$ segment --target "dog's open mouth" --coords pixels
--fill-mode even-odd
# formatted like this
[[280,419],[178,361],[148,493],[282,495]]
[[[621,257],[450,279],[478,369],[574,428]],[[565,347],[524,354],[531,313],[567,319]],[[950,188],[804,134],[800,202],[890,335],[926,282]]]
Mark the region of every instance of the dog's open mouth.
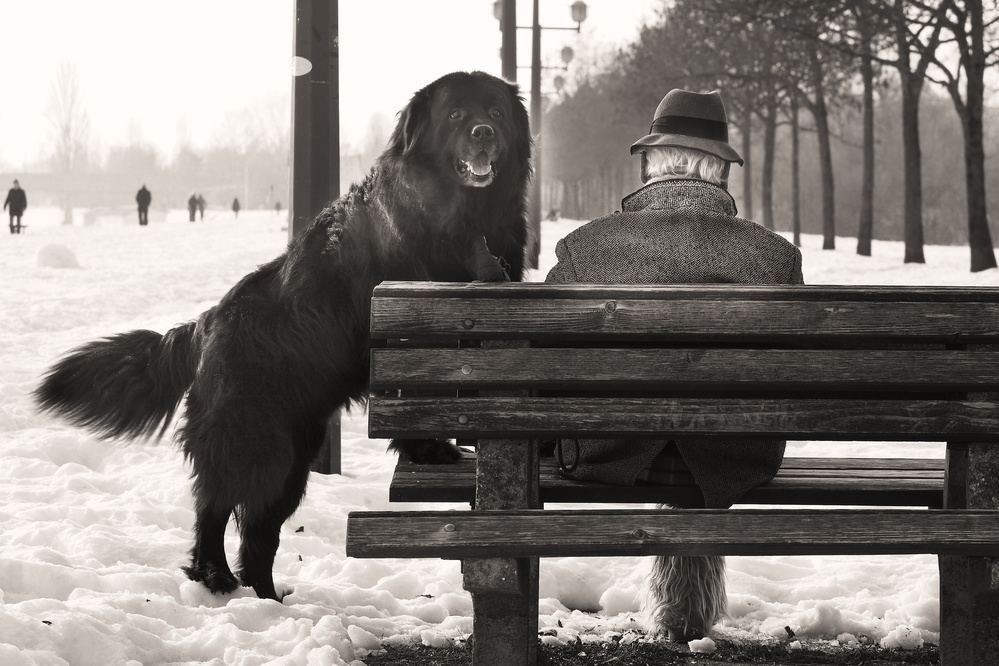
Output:
[[483,186],[489,184],[496,175],[495,165],[489,158],[485,152],[481,152],[470,161],[466,161],[456,157],[454,163],[455,169],[459,176],[471,185],[476,186]]

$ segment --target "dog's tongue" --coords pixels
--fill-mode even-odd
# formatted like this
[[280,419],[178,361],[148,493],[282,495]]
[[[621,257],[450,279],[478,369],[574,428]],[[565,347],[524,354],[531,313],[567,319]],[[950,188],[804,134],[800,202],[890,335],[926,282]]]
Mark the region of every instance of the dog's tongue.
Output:
[[474,157],[471,161],[467,163],[470,170],[475,176],[484,176],[489,174],[491,170],[491,162],[487,154],[483,151]]

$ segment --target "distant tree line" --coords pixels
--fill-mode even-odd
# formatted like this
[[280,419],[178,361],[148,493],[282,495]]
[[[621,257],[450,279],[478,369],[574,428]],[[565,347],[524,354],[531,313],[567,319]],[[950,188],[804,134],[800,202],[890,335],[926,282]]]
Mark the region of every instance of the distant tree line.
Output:
[[285,209],[288,204],[290,150],[290,97],[273,96],[261,98],[244,109],[230,112],[207,148],[195,148],[182,136],[180,147],[170,159],[140,137],[141,132],[131,131],[126,142],[100,150],[93,135],[78,73],[71,61],[60,63],[51,87],[46,113],[51,131],[45,161],[29,167],[29,171],[46,174],[44,191],[33,187],[30,178],[22,180],[36,204],[55,203],[66,209],[65,221],[72,221],[72,207],[133,205],[136,192],[143,183],[153,192],[153,208],[185,208],[188,197],[195,192],[202,194],[209,204],[228,208],[234,197],[239,197],[243,208],[269,207],[280,201]]
[[824,249],[834,249],[839,227],[857,236],[857,253],[870,256],[872,239],[904,240],[906,262],[924,262],[923,243],[969,244],[972,272],[996,267],[987,192],[997,192],[999,174],[987,156],[994,155],[998,137],[987,132],[986,117],[997,117],[985,104],[985,74],[999,58],[999,7],[996,0],[753,0],[665,0],[656,17],[610,66],[580,75],[572,92],[548,107],[543,124],[547,182],[543,184],[546,199],[566,216],[587,219],[618,209],[621,196],[638,186],[637,165],[627,152],[631,142],[648,131],[656,104],[669,89],[721,90],[726,101],[734,144],[746,160],[740,181],[729,184],[745,215],[773,229],[791,232],[798,243],[801,233],[822,233]]

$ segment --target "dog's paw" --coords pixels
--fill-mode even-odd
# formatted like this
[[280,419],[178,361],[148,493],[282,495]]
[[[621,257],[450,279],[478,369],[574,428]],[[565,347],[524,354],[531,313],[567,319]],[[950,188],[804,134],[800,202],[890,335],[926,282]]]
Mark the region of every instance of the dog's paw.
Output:
[[490,254],[485,237],[476,237],[471,240],[471,251],[468,261],[468,265],[477,282],[507,282],[511,281],[508,271],[508,266],[504,266],[505,260]]
[[484,261],[477,266],[476,275],[476,281],[481,282],[511,282],[510,277],[504,268],[494,259],[491,263]]
[[405,457],[415,464],[453,464],[462,458],[462,450],[454,444],[448,441],[436,439],[395,439],[390,444],[387,450],[394,451],[401,457]]
[[224,571],[211,562],[194,563],[190,566],[181,567],[184,572],[190,580],[201,583],[214,594],[230,594],[240,587],[240,583],[227,567]]

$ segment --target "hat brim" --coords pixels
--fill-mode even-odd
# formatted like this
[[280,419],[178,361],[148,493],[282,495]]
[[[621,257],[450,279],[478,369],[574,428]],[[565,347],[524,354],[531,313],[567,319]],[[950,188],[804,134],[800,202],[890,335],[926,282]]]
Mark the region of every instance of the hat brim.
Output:
[[647,135],[633,144],[630,151],[633,156],[646,148],[659,146],[666,147],[677,147],[691,149],[712,155],[727,162],[734,162],[743,167],[744,160],[729,144],[714,140],[675,134],[661,134],[657,133]]

